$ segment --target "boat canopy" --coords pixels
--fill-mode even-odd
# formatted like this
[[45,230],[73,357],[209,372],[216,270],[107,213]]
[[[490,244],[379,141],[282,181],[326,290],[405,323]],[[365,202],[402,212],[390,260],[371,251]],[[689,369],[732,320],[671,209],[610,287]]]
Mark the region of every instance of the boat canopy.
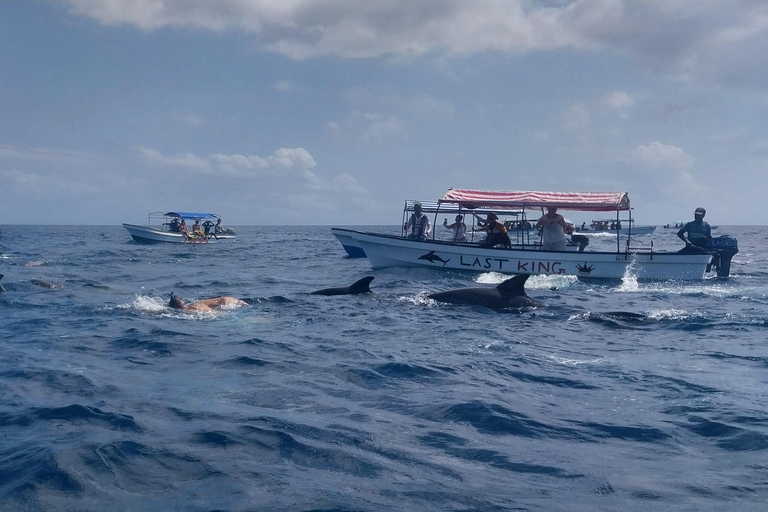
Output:
[[531,191],[491,191],[456,189],[451,189],[437,202],[459,204],[462,208],[473,209],[478,207],[495,208],[536,208],[555,207],[569,210],[582,211],[623,211],[630,210],[630,201],[627,192],[553,192]]
[[[419,203],[422,207],[422,213],[466,213],[467,207],[457,203],[442,203],[439,201],[427,201],[405,200],[405,211],[413,211],[414,204]],[[490,212],[512,216],[519,216],[524,213],[519,207],[511,208],[507,207],[489,208],[484,205],[476,205],[478,206],[470,208],[478,213],[485,213]]]
[[169,212],[162,214],[168,217],[173,217],[181,219],[190,220],[194,220],[199,219],[201,220],[206,219],[217,219],[220,217],[218,215],[210,213],[179,212]]

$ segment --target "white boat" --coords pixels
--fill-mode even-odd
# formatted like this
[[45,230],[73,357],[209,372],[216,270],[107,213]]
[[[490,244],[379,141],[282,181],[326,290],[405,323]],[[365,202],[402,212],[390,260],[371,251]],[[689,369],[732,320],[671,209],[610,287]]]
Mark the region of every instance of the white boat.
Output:
[[[422,241],[402,236],[338,228],[333,228],[333,233],[346,246],[361,250],[374,268],[398,266],[409,267],[428,267],[487,272],[492,271],[509,274],[534,274],[573,275],[580,278],[621,279],[628,276],[644,280],[699,280],[705,277],[713,263],[713,253],[717,255],[718,276],[728,275],[731,257],[737,252],[737,240],[724,236],[711,248],[713,252],[687,253],[655,251],[652,243],[644,248],[631,247],[629,237],[617,237],[616,251],[586,251],[585,235],[577,235],[581,244],[567,251],[543,251],[538,240],[531,243],[513,243],[512,248],[484,247],[480,243],[466,242],[459,243],[432,238]],[[631,212],[628,193],[588,193],[480,191],[451,189],[438,201],[439,205],[450,205],[467,213],[497,209],[538,209],[554,206],[562,210]]]
[[[663,227],[667,229],[677,229],[677,230],[681,229],[687,225],[689,221],[674,221],[664,225]],[[718,228],[720,226],[714,225],[710,225],[710,230],[714,230]]]
[[[482,217],[490,213],[495,213],[508,231],[512,247],[522,247],[530,245],[530,233],[539,233],[527,219],[526,212],[519,209],[478,207],[471,211],[458,205],[448,204],[441,204],[436,201],[421,200],[423,201],[406,200],[403,210],[403,217],[401,225],[405,223],[407,219],[413,211],[414,205],[418,203],[422,206],[422,212],[426,214],[435,214],[433,232],[435,241],[451,241],[451,231],[444,229],[442,223],[438,223],[438,214],[445,214],[444,219],[449,223],[455,222],[455,216],[459,214],[464,215],[464,220],[470,229],[475,226],[476,218],[473,213]],[[365,251],[352,237],[353,230],[341,228],[332,228],[331,232],[338,240],[350,258],[362,258],[366,257]],[[478,245],[484,235],[479,236],[470,230],[466,234],[469,238],[468,245]],[[576,239],[567,243],[567,251],[577,251],[579,247],[579,236]]]
[[[216,214],[188,212],[154,212],[149,214],[148,222],[146,226],[123,223],[123,226],[137,242],[149,243],[156,242],[185,243],[214,243],[219,240],[236,239],[236,234],[232,229],[216,231],[216,225],[213,221],[219,221],[220,216]],[[192,225],[193,221],[201,221],[205,227],[202,234],[196,234],[192,232]],[[179,226],[182,220],[191,222],[187,227],[190,236],[180,233]]]
[[625,219],[599,219],[593,220],[588,227],[584,223],[580,226],[575,226],[573,231],[584,234],[608,234],[613,235],[618,234],[624,236],[636,236],[645,235],[653,233],[656,229],[656,225],[636,225],[634,219],[629,218]]

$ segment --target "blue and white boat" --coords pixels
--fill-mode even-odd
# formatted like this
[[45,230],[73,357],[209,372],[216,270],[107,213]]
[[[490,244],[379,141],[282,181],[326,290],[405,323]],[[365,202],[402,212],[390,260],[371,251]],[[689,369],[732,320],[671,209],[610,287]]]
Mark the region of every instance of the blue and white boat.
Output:
[[[148,222],[146,226],[123,223],[123,226],[137,242],[148,243],[160,242],[179,243],[214,243],[219,240],[236,239],[236,233],[231,229],[216,231],[216,223],[221,218],[218,214],[189,212],[154,212],[149,214]],[[201,234],[191,232],[194,221],[199,221],[203,224],[210,222],[207,229]],[[186,235],[179,230],[180,223],[183,219],[187,225],[190,235]]]

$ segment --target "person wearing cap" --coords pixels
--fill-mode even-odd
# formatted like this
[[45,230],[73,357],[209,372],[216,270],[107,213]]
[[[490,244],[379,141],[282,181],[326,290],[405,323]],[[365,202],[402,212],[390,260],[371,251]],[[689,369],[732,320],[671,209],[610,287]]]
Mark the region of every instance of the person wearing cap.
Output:
[[408,236],[409,239],[413,239],[421,241],[425,241],[431,234],[431,224],[428,217],[422,212],[422,206],[420,202],[415,202],[413,208],[414,211],[404,227],[407,233],[410,227],[411,232]]
[[453,234],[452,239],[453,242],[467,242],[466,233],[467,227],[463,220],[463,215],[459,214],[455,218],[455,222],[449,226],[447,223],[447,219],[445,219],[443,224],[445,228],[453,230]]
[[694,213],[694,220],[684,225],[678,232],[678,237],[686,243],[686,247],[693,246],[708,249],[709,240],[711,239],[711,229],[709,223],[703,220],[707,211],[702,207],[697,207]]
[[547,213],[540,218],[535,227],[542,230],[541,238],[542,246],[542,250],[559,251],[566,251],[566,238],[565,231],[568,226],[563,216],[557,213],[557,207],[547,207]]

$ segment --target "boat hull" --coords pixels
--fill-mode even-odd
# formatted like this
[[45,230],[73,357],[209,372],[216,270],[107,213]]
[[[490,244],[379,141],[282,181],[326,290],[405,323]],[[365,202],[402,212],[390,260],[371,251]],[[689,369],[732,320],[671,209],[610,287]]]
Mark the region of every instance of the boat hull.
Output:
[[156,243],[160,242],[171,243],[215,243],[217,238],[196,238],[188,239],[180,233],[169,232],[151,227],[127,224],[122,225],[137,242],[148,243]]
[[367,256],[362,248],[356,244],[349,231],[347,230],[336,228],[331,228],[332,233],[338,240],[347,253],[350,258],[364,258]]
[[712,259],[711,254],[688,254],[648,252],[574,252],[542,251],[538,247],[505,249],[485,248],[469,244],[456,244],[438,241],[417,241],[395,236],[349,230],[343,230],[355,246],[361,248],[374,268],[398,266],[409,267],[425,267],[511,274],[521,274],[572,275],[580,278],[611,279],[621,279],[628,277],[645,280],[699,280],[704,278]]

